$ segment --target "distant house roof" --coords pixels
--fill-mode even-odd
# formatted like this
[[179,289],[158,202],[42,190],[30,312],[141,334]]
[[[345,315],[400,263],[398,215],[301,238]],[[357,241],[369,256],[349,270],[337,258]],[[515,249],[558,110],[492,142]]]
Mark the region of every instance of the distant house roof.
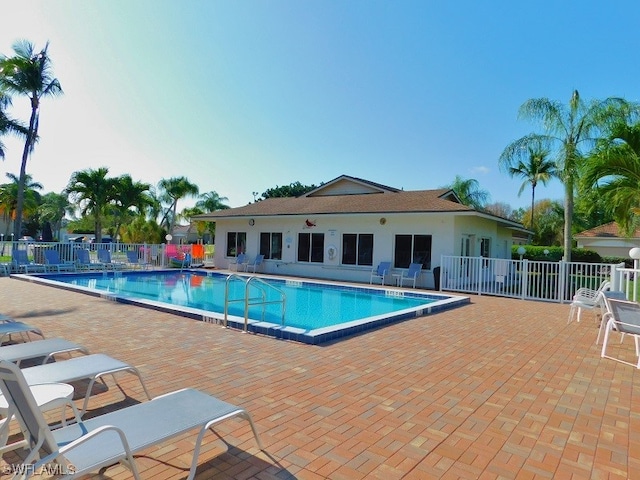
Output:
[[479,215],[495,219],[506,227],[524,229],[520,223],[475,210],[471,206],[463,205],[451,189],[444,189],[405,191],[353,177],[343,175],[299,197],[270,198],[240,207],[216,211],[194,217],[194,219],[214,221],[221,218],[232,218],[293,215],[356,214],[430,213],[466,213]]
[[575,235],[575,238],[640,238],[640,228],[636,229],[630,236],[625,235],[619,228],[616,222],[611,222],[606,224],[586,230]]

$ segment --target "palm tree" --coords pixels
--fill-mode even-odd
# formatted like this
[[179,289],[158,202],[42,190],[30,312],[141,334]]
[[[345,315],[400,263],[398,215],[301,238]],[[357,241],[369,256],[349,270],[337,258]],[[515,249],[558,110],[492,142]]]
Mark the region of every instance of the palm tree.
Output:
[[585,164],[580,186],[583,191],[594,191],[607,207],[622,230],[628,233],[632,230],[640,213],[640,122],[629,126],[625,121],[621,120],[611,125],[608,137],[600,142]]
[[581,100],[579,93],[575,89],[567,106],[557,101],[541,98],[527,100],[519,109],[519,118],[540,122],[545,133],[532,133],[513,142],[504,149],[501,158],[517,158],[519,152],[526,149],[531,145],[539,145],[549,151],[555,165],[557,176],[563,183],[565,192],[564,207],[564,259],[570,262],[572,243],[572,222],[574,206],[574,192],[576,188],[580,168],[584,157],[593,147],[600,130],[606,123],[606,115],[611,108],[628,104],[623,99],[609,98],[603,101],[594,101],[587,103]]
[[458,175],[457,174],[452,184],[446,187],[454,191],[460,200],[465,205],[470,206],[477,210],[482,210],[484,207],[490,196],[488,192],[481,189],[477,180],[473,179],[465,179]]
[[54,232],[60,232],[62,225],[62,221],[67,213],[72,211],[72,207],[68,199],[68,195],[51,192],[42,196],[42,202],[39,208],[39,212],[41,220],[50,223]]
[[138,214],[141,214],[147,206],[151,204],[151,199],[147,194],[150,188],[150,184],[139,182],[134,182],[129,174],[125,174],[115,179],[114,188],[114,197],[115,201],[111,208],[116,217],[116,221],[114,233],[115,238],[119,238],[119,231],[123,221],[126,221],[131,212],[132,208],[136,210]]
[[[17,203],[19,184],[19,178],[15,175],[7,172],[6,175],[12,182],[0,185],[0,214],[6,220],[15,220],[17,213]],[[40,194],[35,190],[40,190],[43,188],[42,184],[32,181],[32,177],[27,174],[25,180],[24,205],[23,213],[32,214],[36,213],[40,202]],[[9,231],[9,224],[7,224],[6,236],[8,237]],[[21,236],[15,236],[15,232],[13,237],[17,240]]]
[[544,186],[556,174],[555,163],[547,159],[549,152],[539,145],[530,144],[526,148],[526,154],[524,150],[519,150],[520,155],[513,157],[507,157],[501,156],[499,160],[501,168],[506,170],[510,177],[519,177],[524,179],[524,180],[518,192],[519,197],[522,193],[527,185],[531,185],[532,192],[531,207],[531,230],[535,229],[534,215],[535,195],[535,189],[540,181]]
[[31,105],[31,114],[22,156],[19,180],[16,210],[16,217],[14,225],[14,235],[19,236],[21,232],[22,213],[24,206],[24,199],[26,179],[26,167],[29,154],[33,151],[38,135],[39,112],[40,100],[45,97],[62,94],[62,89],[58,80],[53,77],[51,70],[51,62],[47,52],[48,48],[48,42],[40,52],[36,53],[33,44],[25,40],[21,40],[13,44],[15,56],[11,57],[0,56],[0,87],[4,88],[9,94],[15,94],[29,97]]
[[189,182],[186,177],[176,177],[168,179],[162,179],[158,185],[162,192],[160,196],[165,202],[170,204],[160,223],[162,225],[166,223],[170,234],[172,234],[177,217],[177,204],[180,199],[189,196],[197,196],[199,192],[198,186]]
[[13,133],[14,134],[26,135],[27,129],[17,121],[8,116],[6,109],[11,103],[11,99],[0,90],[0,159],[4,159],[5,155],[5,147],[1,140],[2,136]]
[[66,191],[71,197],[73,201],[77,203],[83,215],[92,215],[94,220],[94,231],[96,242],[101,242],[103,221],[106,212],[106,208],[115,198],[116,188],[115,186],[117,182],[115,178],[107,178],[108,168],[103,167],[96,169],[89,169],[73,173],[66,189]]
[[209,213],[218,210],[229,209],[230,207],[224,203],[228,201],[228,197],[220,197],[218,193],[214,191],[211,191],[200,195],[200,200],[197,201],[195,205],[198,208],[202,210],[202,213]]

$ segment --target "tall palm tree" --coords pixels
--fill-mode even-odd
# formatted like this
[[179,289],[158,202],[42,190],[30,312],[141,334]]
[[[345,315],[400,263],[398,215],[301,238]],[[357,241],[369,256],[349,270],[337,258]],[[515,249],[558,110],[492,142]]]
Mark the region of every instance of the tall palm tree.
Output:
[[29,154],[33,151],[38,135],[39,113],[40,102],[43,97],[62,95],[62,89],[58,80],[51,73],[51,61],[47,53],[48,42],[40,52],[36,52],[33,44],[25,40],[21,40],[14,43],[13,48],[15,55],[11,57],[0,56],[0,85],[10,94],[15,94],[29,97],[31,105],[31,114],[22,156],[19,180],[14,233],[18,237],[21,232],[22,213],[24,206],[24,199],[26,176],[26,167]]
[[601,198],[622,230],[629,234],[635,225],[640,214],[640,123],[629,125],[623,121],[619,121],[611,126],[608,137],[600,142],[591,156],[587,159],[580,185],[583,191],[594,191]]
[[531,185],[532,194],[531,201],[531,230],[535,229],[534,215],[535,195],[535,190],[539,182],[545,185],[556,174],[555,163],[548,159],[549,152],[540,145],[529,144],[526,148],[518,151],[519,155],[515,157],[509,157],[501,156],[499,160],[501,168],[505,170],[512,177],[520,177],[524,180],[518,192],[519,197],[527,186]]
[[476,179],[465,179],[458,175],[455,176],[454,182],[446,187],[454,191],[462,203],[465,205],[471,206],[477,210],[482,210],[484,207],[490,196],[488,192],[480,188],[479,183]]
[[229,209],[230,207],[224,203],[228,201],[228,197],[221,197],[216,191],[211,191],[200,195],[200,199],[196,202],[195,206],[203,211],[201,213],[207,213],[212,212],[218,210]]
[[114,233],[116,239],[119,237],[119,231],[123,221],[127,221],[127,216],[131,214],[131,209],[135,209],[140,215],[147,206],[151,204],[151,200],[148,194],[150,188],[150,184],[134,181],[130,175],[126,174],[115,179],[114,186],[114,202],[111,207],[116,217],[116,221]]
[[567,105],[547,98],[528,99],[519,109],[519,118],[536,121],[542,125],[544,133],[532,133],[513,142],[504,149],[501,158],[517,158],[518,152],[532,145],[541,145],[548,150],[555,164],[558,177],[564,185],[564,259],[570,262],[572,243],[572,222],[574,206],[574,194],[583,158],[593,147],[602,127],[606,124],[606,114],[611,108],[626,104],[624,100],[616,98],[609,98],[603,101],[592,101],[587,103],[582,100],[576,89]]
[[176,177],[168,179],[162,179],[158,185],[162,193],[160,197],[170,205],[160,223],[162,225],[166,223],[170,234],[173,234],[173,231],[177,217],[177,204],[179,200],[188,196],[194,197],[199,194],[199,190],[198,186],[192,183],[185,177]]
[[[10,173],[5,174],[12,182],[0,185],[0,214],[6,220],[15,220],[17,213],[17,203],[19,184],[19,177]],[[32,177],[27,174],[25,180],[24,204],[23,213],[30,214],[36,213],[40,202],[40,194],[35,190],[40,190],[43,188],[42,184],[32,181]],[[4,236],[8,237],[9,233],[9,224],[7,224],[7,229]],[[13,237],[17,240],[21,236],[15,236],[15,232]]]
[[0,159],[4,159],[5,155],[5,146],[1,140],[4,135],[11,134],[26,135],[27,129],[16,120],[12,119],[6,112],[7,107],[12,103],[10,97],[5,94],[0,90]]
[[102,238],[102,233],[103,221],[107,208],[115,198],[116,192],[115,184],[118,181],[114,178],[107,178],[108,168],[102,167],[97,169],[89,169],[73,173],[66,189],[66,191],[71,197],[73,201],[77,203],[83,215],[92,215],[94,222],[94,234],[97,243],[101,242]]

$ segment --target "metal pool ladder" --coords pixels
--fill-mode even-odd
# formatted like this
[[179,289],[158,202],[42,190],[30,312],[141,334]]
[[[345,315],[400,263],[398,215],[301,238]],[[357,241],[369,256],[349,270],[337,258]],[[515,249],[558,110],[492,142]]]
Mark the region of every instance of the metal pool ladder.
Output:
[[[245,277],[237,274],[232,274],[227,277],[225,285],[224,322],[224,327],[227,328],[228,312],[229,303],[235,303],[244,302],[244,332],[248,332],[248,324],[249,306],[262,305],[263,307],[262,313],[264,319],[265,307],[271,304],[282,304],[282,310],[281,325],[284,326],[285,322],[286,298],[286,294],[281,290],[256,276]],[[232,280],[238,280],[245,283],[244,292],[244,298],[229,299],[229,285]],[[267,300],[267,290],[275,291],[279,295],[279,299],[273,300]],[[258,291],[258,297],[250,297],[250,288],[253,284]]]

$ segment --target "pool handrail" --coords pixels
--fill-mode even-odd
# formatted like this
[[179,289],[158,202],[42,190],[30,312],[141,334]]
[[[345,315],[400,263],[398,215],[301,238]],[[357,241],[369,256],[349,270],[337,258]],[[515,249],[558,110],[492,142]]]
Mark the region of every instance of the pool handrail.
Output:
[[[242,276],[238,274],[232,274],[227,277],[225,284],[224,311],[224,321],[223,325],[226,329],[228,325],[228,307],[229,303],[238,302],[244,302],[244,332],[248,332],[248,324],[249,306],[258,305],[266,305],[280,303],[282,304],[282,314],[281,323],[284,328],[285,322],[286,300],[286,294],[280,289],[256,276]],[[244,298],[234,299],[229,299],[229,285],[232,280],[239,280],[245,283],[245,293]],[[252,282],[257,282],[260,286],[256,288],[261,288],[262,294],[260,298],[249,298],[249,290]],[[280,296],[280,300],[267,301],[265,296],[266,288],[274,289]],[[252,300],[258,300],[255,304]]]

